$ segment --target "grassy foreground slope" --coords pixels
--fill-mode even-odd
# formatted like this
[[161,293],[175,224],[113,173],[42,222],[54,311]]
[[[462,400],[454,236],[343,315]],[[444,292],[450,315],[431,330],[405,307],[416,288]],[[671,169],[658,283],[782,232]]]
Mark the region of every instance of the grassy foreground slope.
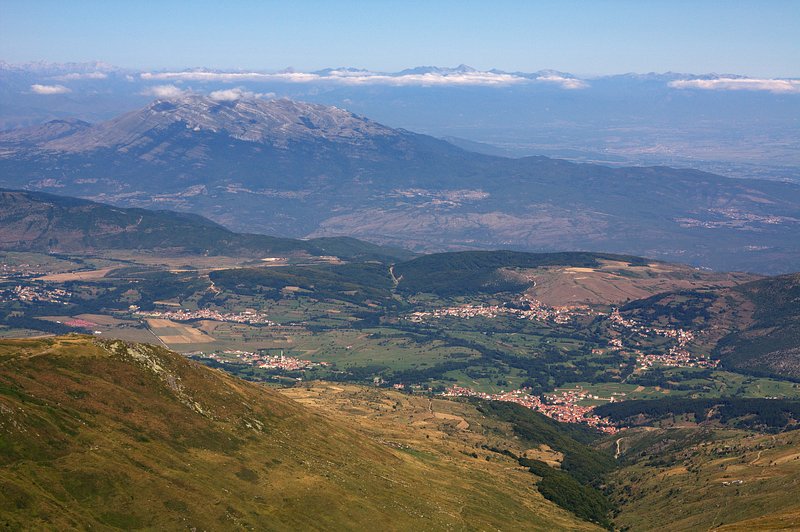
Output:
[[530,495],[532,501],[544,496],[562,508],[591,522],[609,528],[612,506],[602,492],[604,482],[615,462],[608,452],[594,449],[586,444],[598,442],[599,434],[590,428],[560,423],[516,404],[473,400],[453,400],[358,385],[317,381],[301,386],[281,389],[282,394],[346,420],[358,419],[358,430],[368,435],[392,442],[394,446],[430,461],[468,461],[471,470],[494,476],[493,471],[498,467],[506,471],[498,481],[521,488],[534,486],[537,492]]
[[463,455],[443,458],[395,444],[385,433],[366,434],[345,418],[320,414],[278,393],[193,363],[159,347],[72,336],[56,338],[0,341],[0,526],[16,529],[118,528],[199,529],[243,528],[268,529],[589,529],[593,528],[540,497],[524,472],[510,471],[507,464],[482,462]]

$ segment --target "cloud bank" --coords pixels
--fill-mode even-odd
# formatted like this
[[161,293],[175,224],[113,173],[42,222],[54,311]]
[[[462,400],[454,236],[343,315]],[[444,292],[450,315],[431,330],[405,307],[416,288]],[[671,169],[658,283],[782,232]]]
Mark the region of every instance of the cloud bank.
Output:
[[52,79],[55,79],[64,81],[75,80],[96,80],[105,79],[109,76],[103,72],[88,72],[86,73],[70,73],[57,76]]
[[717,78],[711,79],[676,80],[668,83],[669,87],[680,89],[725,90],[768,91],[774,93],[800,93],[800,80],[764,79],[738,78]]
[[70,89],[62,85],[51,85],[33,84],[30,88],[32,92],[37,94],[44,95],[52,95],[63,94],[71,92]]
[[506,86],[534,82],[553,83],[565,89],[581,89],[589,86],[582,80],[550,74],[534,77],[494,71],[489,72],[454,70],[450,71],[444,70],[436,72],[390,74],[356,70],[330,70],[322,73],[284,72],[273,73],[193,71],[146,73],[139,74],[142,80],[169,81],[224,82],[228,83],[243,82],[326,83],[355,86],[360,85],[414,86],[430,87],[439,86]]
[[[264,93],[258,93],[240,87],[213,91],[207,95],[211,99],[220,102],[227,102],[236,101],[242,99],[265,98],[273,98],[276,96],[274,92]],[[145,96],[152,96],[162,99],[176,99],[186,96],[202,94],[188,88],[183,89],[173,84],[168,84],[164,85],[158,85],[149,87],[138,93]]]

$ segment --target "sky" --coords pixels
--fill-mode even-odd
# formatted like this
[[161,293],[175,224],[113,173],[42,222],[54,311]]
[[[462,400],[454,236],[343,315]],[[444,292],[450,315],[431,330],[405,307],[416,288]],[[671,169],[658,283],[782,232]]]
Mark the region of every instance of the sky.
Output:
[[530,72],[549,68],[585,76],[634,72],[732,73],[758,77],[800,77],[800,0],[720,1],[711,0],[543,1],[526,0],[328,1],[161,0],[113,1],[0,0],[0,60],[12,63],[33,61],[66,62],[100,61],[132,69],[177,69],[191,67],[274,70],[290,67],[303,71],[349,66],[381,71],[395,71],[422,65],[453,66],[465,63],[475,68]]

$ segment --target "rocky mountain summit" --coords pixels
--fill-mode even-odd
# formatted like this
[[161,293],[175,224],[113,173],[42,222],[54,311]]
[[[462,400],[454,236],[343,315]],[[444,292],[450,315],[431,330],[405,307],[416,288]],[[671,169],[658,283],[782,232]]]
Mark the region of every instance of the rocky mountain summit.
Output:
[[278,147],[288,147],[290,143],[322,140],[339,143],[357,143],[377,137],[397,136],[396,131],[339,108],[283,99],[267,99],[255,97],[242,97],[237,90],[216,92],[211,95],[188,94],[173,98],[156,100],[143,108],[93,126],[82,122],[52,121],[37,127],[13,131],[0,135],[0,143],[13,142],[24,142],[49,151],[68,152],[87,152],[97,149],[108,148],[124,152],[139,150],[148,139],[155,141],[161,133],[184,137],[200,132],[225,135],[233,139]]

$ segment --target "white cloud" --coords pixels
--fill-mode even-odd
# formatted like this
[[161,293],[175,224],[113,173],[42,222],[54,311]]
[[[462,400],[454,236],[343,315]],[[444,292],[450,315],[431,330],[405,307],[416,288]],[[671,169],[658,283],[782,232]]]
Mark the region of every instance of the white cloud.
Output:
[[800,80],[764,79],[738,78],[717,78],[712,79],[675,80],[668,83],[669,87],[680,89],[724,90],[734,90],[767,91],[775,93],[800,93]]
[[267,82],[272,81],[279,81],[303,83],[323,80],[328,78],[316,74],[293,72],[269,73],[247,72],[222,72],[200,71],[186,71],[180,72],[143,73],[139,76],[144,80],[198,81],[201,82],[236,82],[259,81]]
[[50,85],[33,84],[31,87],[31,91],[37,94],[44,95],[49,95],[64,94],[72,91],[70,89],[62,85]]
[[64,80],[64,81],[71,80],[80,80],[87,79],[94,80],[105,79],[109,76],[105,73],[101,72],[89,72],[87,73],[70,73],[62,75],[57,76],[53,79]]
[[212,100],[221,101],[234,101],[245,98],[245,99],[258,98],[273,98],[276,96],[274,92],[266,93],[257,93],[237,87],[230,89],[213,91],[208,95]]
[[159,85],[157,86],[153,86],[146,89],[141,92],[142,95],[150,96],[154,96],[158,98],[164,98],[168,99],[173,98],[178,98],[187,92],[173,85]]
[[569,78],[558,75],[551,74],[551,75],[540,76],[536,78],[537,81],[556,84],[562,88],[571,90],[587,88],[589,85],[585,81],[574,78]]
[[361,85],[376,84],[400,86],[409,86],[414,85],[423,86],[466,85],[500,86],[528,82],[526,78],[512,74],[492,72],[435,72],[416,74],[395,75],[366,72],[338,71],[334,70],[323,75],[311,73],[291,72],[268,73],[246,72],[221,72],[199,71],[142,73],[141,78],[145,80],[195,81],[206,82],[239,82],[252,81],[297,83],[326,82],[348,85]]
[[345,84],[359,85],[364,84],[382,84],[400,86],[418,85],[423,86],[445,86],[449,85],[466,86],[501,86],[527,82],[526,78],[511,74],[488,72],[432,73],[408,74],[395,76],[378,74],[330,76],[338,81]]
[[238,88],[231,89],[221,90],[211,92],[209,95],[210,98],[217,101],[235,101],[244,98],[252,98],[257,97],[255,93]]
[[140,76],[143,80],[164,80],[187,81],[218,82],[249,81],[268,80],[271,75],[256,73],[226,73],[203,71],[186,71],[182,72],[141,73]]

